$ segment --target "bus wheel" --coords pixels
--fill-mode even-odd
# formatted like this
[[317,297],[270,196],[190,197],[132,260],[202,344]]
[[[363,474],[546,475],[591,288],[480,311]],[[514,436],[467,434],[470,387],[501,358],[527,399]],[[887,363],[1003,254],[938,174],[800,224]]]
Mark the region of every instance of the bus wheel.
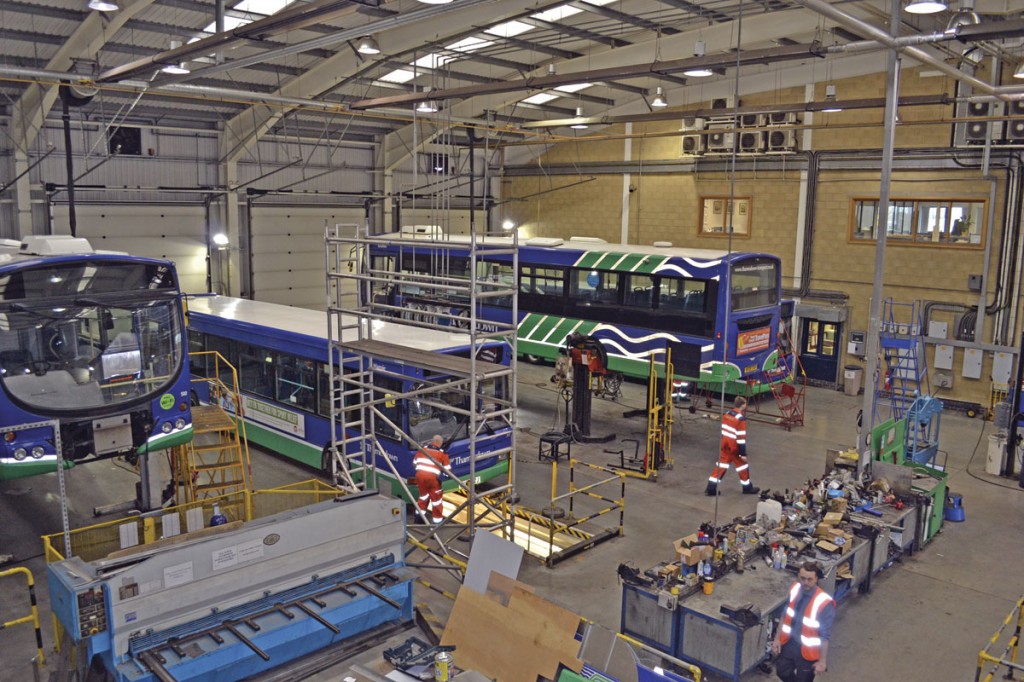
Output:
[[198,394],[195,390],[190,390],[190,406],[195,407],[200,406],[200,400]]
[[543,358],[540,356],[531,354],[527,354],[523,356],[529,363],[534,364],[540,364],[543,362]]

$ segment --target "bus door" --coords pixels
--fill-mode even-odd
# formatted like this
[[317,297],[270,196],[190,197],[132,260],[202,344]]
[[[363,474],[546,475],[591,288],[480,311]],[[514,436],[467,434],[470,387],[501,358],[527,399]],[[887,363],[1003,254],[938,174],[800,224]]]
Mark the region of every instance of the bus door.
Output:
[[841,337],[842,323],[808,318],[803,318],[801,326],[800,349],[800,359],[809,380],[833,385],[837,382],[839,359],[839,345],[838,341]]

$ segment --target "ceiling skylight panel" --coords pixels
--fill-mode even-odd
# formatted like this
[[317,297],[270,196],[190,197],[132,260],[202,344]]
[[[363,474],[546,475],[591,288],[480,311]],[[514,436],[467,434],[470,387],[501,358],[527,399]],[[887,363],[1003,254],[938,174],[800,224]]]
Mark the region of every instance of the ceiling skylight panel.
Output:
[[581,83],[577,84],[572,84],[561,86],[556,87],[555,89],[562,92],[569,93],[574,93],[593,86],[593,83]]
[[453,57],[449,57],[436,53],[431,53],[416,60],[412,64],[415,66],[427,69],[436,69],[451,61],[455,61]]
[[559,98],[559,95],[557,95],[546,93],[540,93],[522,100],[523,103],[539,105],[546,103]]
[[490,46],[494,44],[493,41],[489,41],[479,38],[473,37],[469,37],[447,46],[448,49],[460,52],[470,52]]
[[242,12],[249,12],[264,15],[273,15],[291,4],[294,0],[241,0],[243,1],[233,7],[234,10]]
[[543,12],[531,15],[534,18],[547,22],[557,22],[584,11],[568,5],[563,5]]
[[533,26],[522,22],[515,20],[496,25],[485,30],[485,33],[501,37],[509,38],[524,33],[533,29]]
[[379,78],[382,81],[394,83],[405,83],[415,78],[415,73],[412,71],[404,69],[397,69]]
[[[224,31],[230,31],[253,22],[251,20],[228,15],[224,17]],[[213,34],[217,31],[216,22],[212,22],[203,29],[204,33]],[[200,39],[200,36],[190,38],[189,42],[194,42]]]

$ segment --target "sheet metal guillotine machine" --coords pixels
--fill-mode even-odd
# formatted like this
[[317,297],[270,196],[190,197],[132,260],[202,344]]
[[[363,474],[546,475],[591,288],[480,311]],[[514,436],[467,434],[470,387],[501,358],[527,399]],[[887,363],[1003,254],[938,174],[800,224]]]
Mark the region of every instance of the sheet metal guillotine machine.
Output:
[[412,578],[402,559],[405,537],[404,504],[367,491],[248,522],[208,536],[190,540],[187,536],[170,546],[145,549],[127,557],[86,562],[76,557],[48,566],[52,610],[77,645],[86,648],[88,662],[97,657],[117,682],[243,679],[370,630],[412,620]]

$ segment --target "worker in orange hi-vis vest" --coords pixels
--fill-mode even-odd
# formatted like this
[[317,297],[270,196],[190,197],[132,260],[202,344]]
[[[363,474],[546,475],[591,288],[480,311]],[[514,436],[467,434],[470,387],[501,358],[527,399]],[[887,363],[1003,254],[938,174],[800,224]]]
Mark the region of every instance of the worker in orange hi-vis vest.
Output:
[[760,491],[750,480],[746,455],[746,422],[745,413],[748,401],[741,396],[736,396],[734,403],[734,407],[723,415],[721,426],[721,436],[719,460],[707,483],[706,494],[712,496],[719,494],[717,486],[729,469],[730,465],[734,465],[741,482],[743,494],[755,494]]
[[448,455],[441,449],[444,441],[441,435],[435,435],[431,441],[431,445],[417,452],[414,458],[415,473],[415,482],[419,490],[418,506],[425,521],[429,502],[433,524],[440,524],[443,519],[442,489],[440,481],[440,476],[443,471],[441,467],[449,467],[450,463]]

